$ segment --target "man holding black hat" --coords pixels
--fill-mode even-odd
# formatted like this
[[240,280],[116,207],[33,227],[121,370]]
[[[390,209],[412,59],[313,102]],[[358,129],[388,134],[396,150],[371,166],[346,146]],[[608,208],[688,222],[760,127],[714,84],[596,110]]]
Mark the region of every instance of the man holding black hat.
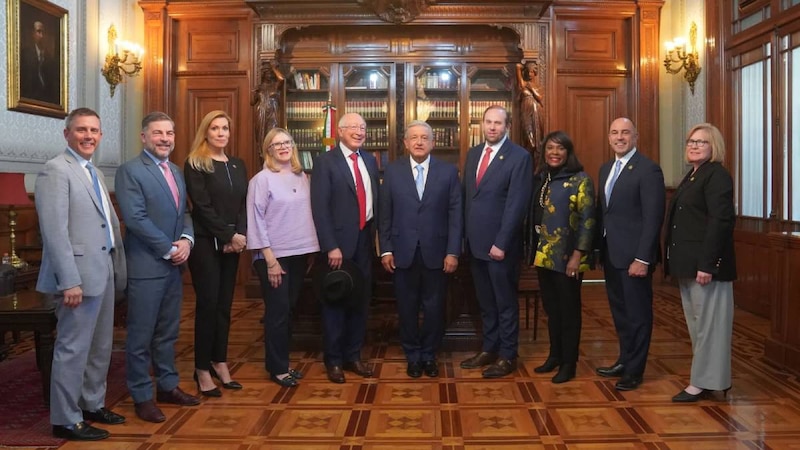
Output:
[[333,302],[321,300],[321,314],[324,338],[324,358],[328,379],[335,383],[345,383],[344,369],[366,378],[372,376],[372,369],[361,360],[361,351],[366,333],[367,312],[371,295],[371,271],[375,230],[373,218],[376,214],[378,191],[378,170],[376,160],[370,153],[360,150],[366,139],[366,122],[359,114],[349,113],[342,116],[338,123],[339,143],[334,149],[317,157],[314,163],[314,173],[311,179],[311,194],[312,212],[324,263],[333,270],[339,270],[345,260],[350,260],[358,267],[363,278],[362,288],[352,293],[347,301]]
[[[433,146],[433,131],[427,122],[415,120],[409,123],[404,136],[405,147],[410,156],[398,159],[386,167],[380,195],[379,231],[382,265],[386,271],[393,274],[398,313],[401,344],[407,359],[407,375],[416,379],[424,373],[431,378],[439,375],[436,356],[444,331],[444,300],[447,284],[447,275],[456,270],[461,249],[462,227],[462,193],[456,166],[430,156]],[[419,315],[421,310],[423,316],[421,325]]]

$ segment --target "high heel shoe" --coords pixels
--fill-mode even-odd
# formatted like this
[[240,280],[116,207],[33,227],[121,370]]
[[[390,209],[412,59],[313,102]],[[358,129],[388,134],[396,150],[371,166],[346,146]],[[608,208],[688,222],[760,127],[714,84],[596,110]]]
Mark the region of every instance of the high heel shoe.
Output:
[[303,378],[304,376],[302,373],[294,369],[291,369],[291,367],[288,371],[289,375],[297,380],[299,380]]
[[547,373],[552,371],[559,367],[561,363],[560,359],[550,356],[549,355],[545,362],[541,365],[533,369],[535,373]]
[[693,403],[699,401],[703,397],[704,397],[707,391],[704,388],[700,393],[696,394],[692,394],[686,391],[687,390],[682,390],[672,398],[672,402],[679,403]]
[[222,394],[218,387],[215,386],[213,389],[205,391],[201,389],[198,376],[196,370],[193,375],[193,379],[196,383],[198,390],[203,396],[208,397],[221,397]]
[[244,387],[238,382],[233,380],[224,383],[212,366],[209,371],[211,376],[219,380],[222,384],[223,388],[231,390],[239,390]]
[[270,380],[283,387],[291,388],[289,387],[295,387],[299,385],[298,381],[292,376],[288,375],[282,379],[277,377],[276,375],[270,375]]

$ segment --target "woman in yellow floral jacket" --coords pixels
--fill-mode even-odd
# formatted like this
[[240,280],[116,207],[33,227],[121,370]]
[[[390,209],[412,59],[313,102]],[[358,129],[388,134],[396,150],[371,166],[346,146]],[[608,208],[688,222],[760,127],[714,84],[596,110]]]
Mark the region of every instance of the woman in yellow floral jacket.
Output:
[[567,134],[561,131],[555,131],[547,135],[544,140],[545,144],[536,165],[537,171],[532,202],[530,222],[534,227],[533,242],[536,246],[533,264],[537,270],[544,308],[548,316],[548,326],[550,338],[550,352],[546,362],[533,370],[538,373],[545,373],[560,368],[551,381],[560,384],[575,377],[581,328],[581,302],[580,291],[583,272],[588,271],[595,223],[594,216],[594,185],[575,155],[572,141]]

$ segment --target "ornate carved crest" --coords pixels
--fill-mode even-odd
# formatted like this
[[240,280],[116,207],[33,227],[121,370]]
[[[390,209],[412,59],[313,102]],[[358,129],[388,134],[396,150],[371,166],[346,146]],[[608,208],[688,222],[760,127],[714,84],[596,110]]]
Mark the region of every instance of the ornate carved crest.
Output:
[[373,11],[381,20],[392,23],[398,24],[410,22],[427,9],[431,5],[436,3],[436,0],[356,0],[359,4]]

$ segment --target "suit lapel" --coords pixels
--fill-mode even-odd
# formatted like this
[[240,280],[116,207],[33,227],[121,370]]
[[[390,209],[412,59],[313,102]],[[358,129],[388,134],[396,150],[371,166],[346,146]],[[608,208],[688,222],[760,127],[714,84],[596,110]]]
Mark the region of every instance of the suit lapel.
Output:
[[346,177],[345,179],[349,180],[348,186],[349,186],[353,194],[356,195],[356,191],[355,182],[350,166],[352,164],[352,160],[350,160],[346,157],[344,155],[341,147],[337,146],[334,150],[331,150],[336,152],[336,154],[332,155],[334,159],[334,164],[339,171]]
[[[625,165],[620,168],[620,172],[611,191],[611,200],[614,201],[616,197],[614,193],[621,189],[624,189],[624,187],[636,169],[641,156],[638,150],[628,161]],[[610,203],[606,205],[609,209],[613,203]],[[605,193],[605,183],[603,183],[603,188]],[[616,163],[613,161],[612,166]],[[611,175],[607,174],[606,178]]]
[[[492,179],[494,173],[499,172],[507,154],[509,152],[510,144],[510,137],[508,137],[501,148],[499,149],[487,168],[481,180],[481,182],[477,187],[476,191],[480,189],[487,181]],[[485,142],[480,150],[478,168],[480,165],[480,160],[483,156],[483,150],[486,146]],[[476,176],[477,174],[477,167],[476,169]]]
[[[165,194],[169,200],[169,202],[177,211],[177,207],[173,199],[171,191],[164,175],[160,167],[147,155],[143,152],[141,158],[145,167],[157,181]],[[181,195],[180,186],[178,186],[179,192],[179,196]],[[171,166],[169,163],[168,165],[171,170]]]
[[[66,161],[76,177],[77,177],[86,189],[98,211],[104,216],[101,200],[97,196],[93,186],[86,173],[86,168],[85,170],[77,159],[66,149],[64,155]],[[104,181],[99,179],[101,186],[104,186]]]

